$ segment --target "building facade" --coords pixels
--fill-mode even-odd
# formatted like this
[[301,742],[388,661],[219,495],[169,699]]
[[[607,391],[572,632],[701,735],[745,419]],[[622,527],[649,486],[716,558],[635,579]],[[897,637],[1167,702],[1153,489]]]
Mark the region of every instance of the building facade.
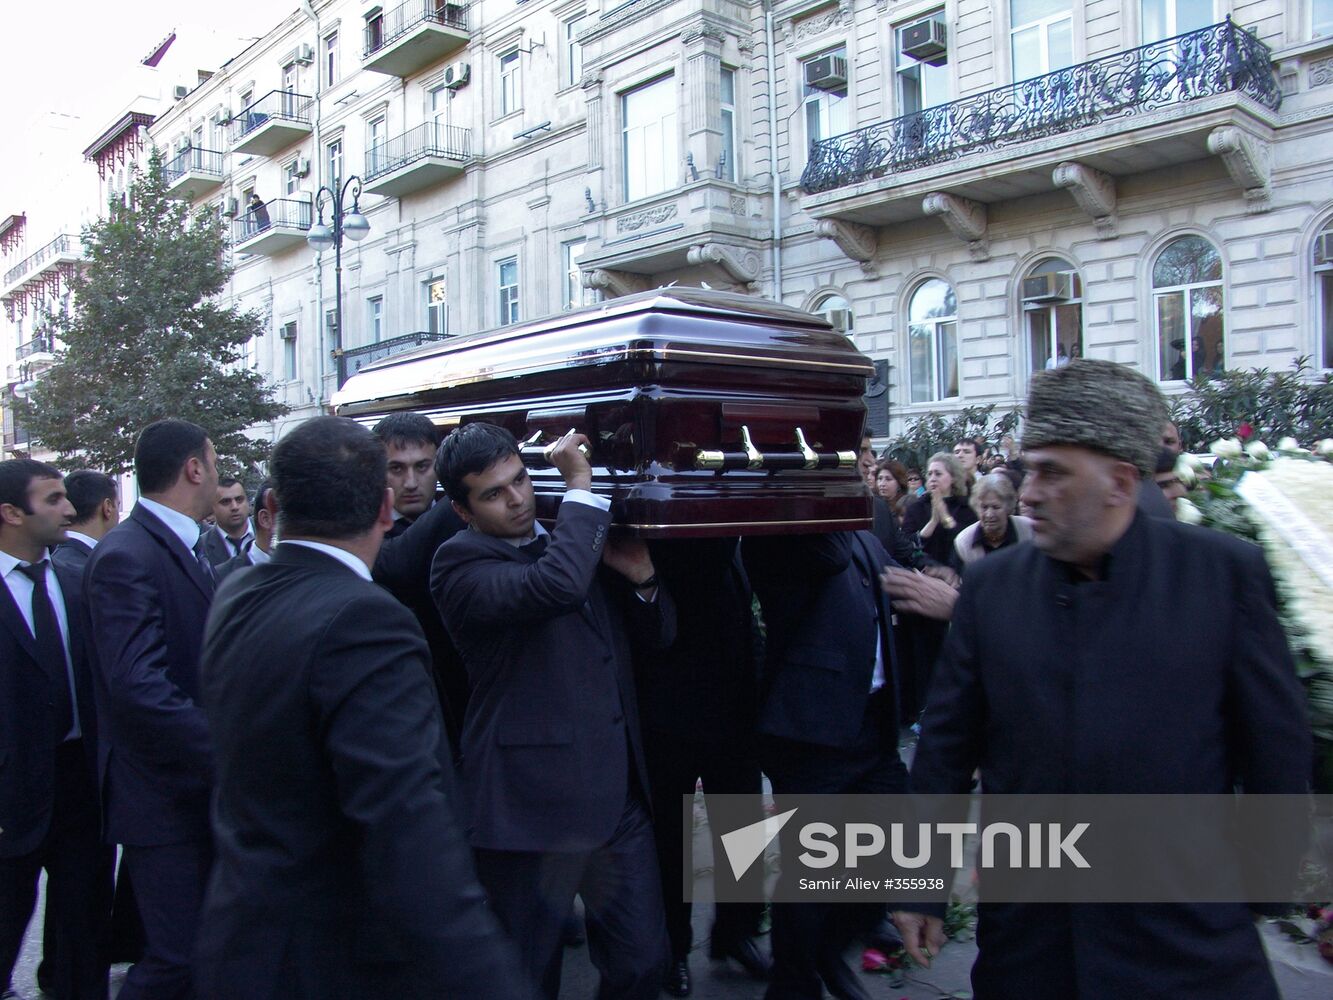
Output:
[[[175,193],[228,219],[235,273],[228,295],[266,318],[248,360],[270,377],[293,413],[267,434],[326,409],[340,381],[369,359],[435,337],[486,330],[608,297],[675,282],[750,292],[823,313],[881,365],[887,387],[873,411],[879,436],[926,412],[1022,400],[1030,373],[1082,354],[1135,364],[1172,392],[1192,375],[1234,367],[1283,367],[1303,355],[1317,368],[1333,367],[1333,45],[1333,0],[785,0],[768,4],[725,0],[480,0],[469,5],[421,0],[390,8],[359,0],[320,0],[291,15],[158,115],[146,131],[166,156]],[[370,224],[365,238],[317,256],[305,240],[311,226],[332,221],[324,186],[341,190],[355,175],[346,196]]]

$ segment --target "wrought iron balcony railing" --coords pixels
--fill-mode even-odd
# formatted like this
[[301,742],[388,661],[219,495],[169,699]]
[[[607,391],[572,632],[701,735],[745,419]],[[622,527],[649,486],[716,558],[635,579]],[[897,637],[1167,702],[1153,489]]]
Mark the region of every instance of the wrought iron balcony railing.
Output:
[[431,23],[467,32],[467,5],[439,0],[409,0],[403,4],[368,20],[365,27],[365,42],[363,58],[367,58],[381,49],[398,41],[424,23]]
[[885,174],[945,162],[967,154],[1070,131],[1224,93],[1238,92],[1275,111],[1282,102],[1268,47],[1228,19],[1222,23],[1064,69],[813,143],[801,184],[807,193],[819,193]]
[[273,199],[257,209],[246,209],[232,222],[231,233],[232,245],[239,245],[273,228],[308,230],[312,223],[312,207],[309,200],[297,199]]
[[366,155],[366,171],[364,179],[368,182],[426,157],[438,157],[462,161],[470,158],[470,130],[431,122],[421,125],[371,148]]
[[52,260],[62,256],[82,257],[82,246],[79,236],[72,234],[62,234],[6,272],[3,279],[3,285],[8,286],[39,270]]
[[346,380],[370,363],[398,354],[430,342],[446,339],[451,335],[425,332],[415,332],[355,348],[334,352],[337,360],[338,385],[341,387]]
[[21,361],[40,353],[52,353],[54,349],[53,337],[47,332],[36,336],[24,343],[18,345],[15,352],[15,361]]
[[261,128],[271,120],[278,120],[307,126],[311,124],[314,98],[291,91],[273,90],[240,111],[232,120],[230,134],[232,143],[238,142],[247,135]]
[[223,174],[223,153],[216,151],[194,147],[189,147],[181,150],[163,166],[163,177],[166,184],[171,185],[187,173],[203,174],[221,178]]

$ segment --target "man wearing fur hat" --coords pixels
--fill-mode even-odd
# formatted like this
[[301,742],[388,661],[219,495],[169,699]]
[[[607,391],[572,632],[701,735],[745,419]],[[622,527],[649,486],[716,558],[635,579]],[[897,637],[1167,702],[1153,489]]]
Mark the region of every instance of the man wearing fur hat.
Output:
[[[1230,794],[1239,783],[1247,793],[1304,793],[1312,751],[1303,698],[1276,614],[1273,583],[1260,550],[1223,533],[1145,516],[1135,508],[1142,477],[1153,472],[1167,411],[1158,389],[1138,372],[1111,362],[1080,359],[1033,376],[1023,443],[1028,475],[1021,494],[1034,522],[1034,543],[1002,550],[968,570],[937,669],[911,774],[914,792],[965,793],[977,767],[987,794]],[[981,904],[978,923],[979,954],[971,976],[977,1000],[1077,1000],[1143,997],[1277,999],[1278,993],[1246,904]],[[912,957],[924,962],[945,942],[937,916],[899,911],[895,917]],[[1279,859],[1300,851],[1301,830],[1272,848]]]

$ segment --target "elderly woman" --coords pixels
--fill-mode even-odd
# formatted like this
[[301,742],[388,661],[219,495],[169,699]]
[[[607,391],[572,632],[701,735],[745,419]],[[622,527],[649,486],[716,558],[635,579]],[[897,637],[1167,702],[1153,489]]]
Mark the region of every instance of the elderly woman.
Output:
[[903,529],[908,532],[918,532],[925,555],[938,563],[948,566],[952,560],[954,541],[960,531],[977,521],[977,516],[967,504],[967,489],[965,475],[957,460],[950,452],[940,452],[931,457],[926,470],[926,494],[909,504],[903,522]]
[[954,542],[954,566],[961,571],[963,567],[998,549],[1030,540],[1033,533],[1032,522],[1027,518],[1013,513],[1017,500],[1017,493],[1011,478],[1003,473],[995,471],[977,480],[971,492],[970,504],[978,519],[976,523],[959,532]]
[[909,497],[906,468],[899,462],[887,458],[879,460],[876,467],[875,492],[888,503],[897,517],[901,520],[905,512],[906,503]]

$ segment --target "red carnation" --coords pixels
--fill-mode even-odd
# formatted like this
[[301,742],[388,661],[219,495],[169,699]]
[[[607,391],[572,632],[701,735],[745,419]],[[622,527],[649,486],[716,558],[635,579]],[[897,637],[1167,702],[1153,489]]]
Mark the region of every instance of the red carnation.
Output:
[[1247,441],[1253,436],[1254,432],[1252,425],[1248,422],[1242,422],[1237,429],[1236,435],[1242,442]]

